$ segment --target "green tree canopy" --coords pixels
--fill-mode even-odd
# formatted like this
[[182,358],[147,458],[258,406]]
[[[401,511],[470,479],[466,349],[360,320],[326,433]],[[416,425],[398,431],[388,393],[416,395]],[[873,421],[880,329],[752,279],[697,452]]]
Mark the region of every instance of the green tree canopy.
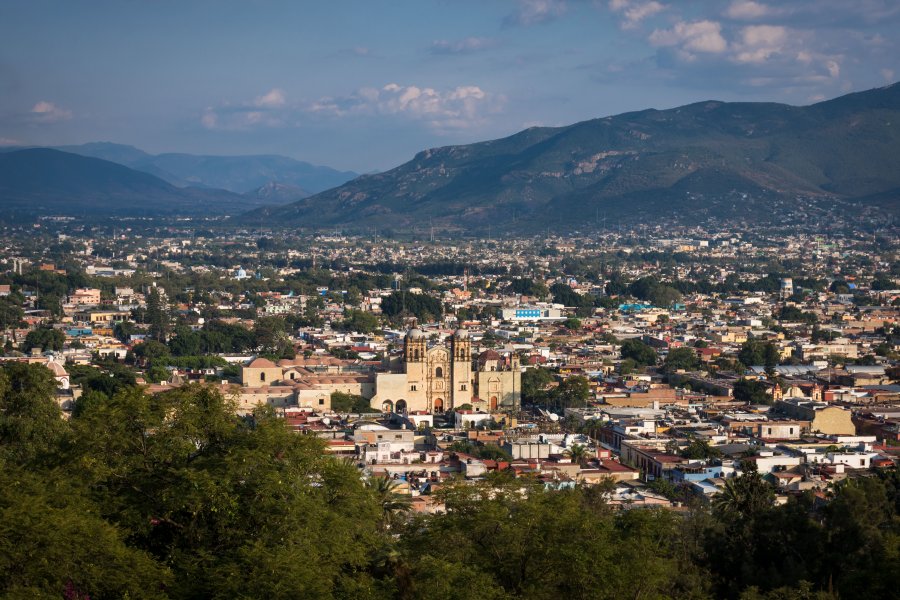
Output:
[[733,396],[736,400],[753,404],[771,404],[774,397],[767,392],[768,388],[764,383],[758,380],[742,378],[735,382],[733,389]]
[[29,332],[25,339],[24,343],[25,349],[38,348],[44,351],[51,350],[57,351],[62,350],[65,342],[65,335],[61,330],[47,326],[41,326]]
[[690,371],[697,370],[700,366],[700,361],[697,353],[692,347],[672,348],[666,357],[664,364],[665,370],[670,373],[680,370]]
[[635,338],[631,338],[623,341],[620,350],[622,359],[631,359],[639,366],[646,366],[655,365],[658,359],[656,351],[648,345]]

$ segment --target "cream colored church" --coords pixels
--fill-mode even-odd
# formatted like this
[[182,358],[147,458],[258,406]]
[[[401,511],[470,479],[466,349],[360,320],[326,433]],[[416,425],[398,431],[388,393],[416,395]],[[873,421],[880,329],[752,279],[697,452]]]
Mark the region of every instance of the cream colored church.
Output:
[[370,406],[378,411],[403,413],[410,412],[442,413],[467,404],[478,410],[494,412],[515,411],[519,409],[521,397],[521,374],[518,356],[513,353],[503,356],[493,350],[487,350],[473,359],[472,344],[467,331],[459,329],[444,342],[429,346],[425,333],[418,329],[412,329],[405,336],[403,354],[384,364],[380,370],[361,371],[357,365],[331,357],[310,359],[281,360],[276,364],[264,358],[256,358],[242,368],[241,396],[246,396],[248,403],[262,402],[279,406],[293,405],[329,411],[331,393],[340,392],[357,395],[370,400]]
[[376,374],[374,395],[371,399],[371,407],[386,412],[417,412],[440,413],[468,403],[477,409],[496,411],[518,410],[521,398],[521,376],[518,357],[513,352],[506,360],[493,350],[485,351],[473,361],[471,342],[467,331],[460,329],[448,338],[449,342],[428,346],[426,335],[420,329],[411,329],[405,337],[403,356],[389,365],[390,372]]

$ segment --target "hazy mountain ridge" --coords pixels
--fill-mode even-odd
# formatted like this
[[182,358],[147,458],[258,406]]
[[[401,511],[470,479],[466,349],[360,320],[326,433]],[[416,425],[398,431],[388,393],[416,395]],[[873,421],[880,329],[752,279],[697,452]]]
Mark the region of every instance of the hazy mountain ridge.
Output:
[[270,182],[253,191],[246,194],[255,198],[267,205],[280,204],[285,204],[305,198],[312,194],[301,187],[273,182]]
[[45,148],[31,148],[0,153],[0,207],[12,216],[25,215],[43,216],[50,214],[112,216],[203,215],[219,216],[239,213],[265,203],[258,198],[239,195],[223,190],[211,190],[195,188],[179,188],[153,175],[109,161]]
[[133,146],[108,142],[92,142],[87,144],[52,147],[57,150],[113,162],[154,175],[178,187],[202,187],[226,190],[240,194],[253,193],[270,182],[298,187],[313,193],[317,193],[342,184],[358,176],[354,172],[337,170],[278,155],[213,156],[178,153],[150,154]]
[[896,191],[900,186],[900,86],[896,84],[803,107],[771,103],[728,103],[710,100],[668,110],[646,110],[591,120],[560,128],[531,128],[504,139],[425,150],[408,162],[387,172],[362,176],[343,185],[286,206],[261,209],[243,218],[246,222],[275,223],[314,227],[410,227],[430,224],[466,228],[514,226],[521,229],[539,229],[549,221],[610,219],[651,220],[676,217],[688,211],[725,218],[733,214],[771,216],[773,210],[803,209],[803,204],[845,203],[865,196],[869,203],[895,213],[898,208]]

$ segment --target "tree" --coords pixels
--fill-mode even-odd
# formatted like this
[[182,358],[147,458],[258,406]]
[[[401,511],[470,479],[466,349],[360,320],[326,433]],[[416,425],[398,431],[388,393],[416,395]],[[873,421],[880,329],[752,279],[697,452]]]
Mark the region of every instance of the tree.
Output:
[[29,332],[25,339],[24,344],[27,349],[34,348],[39,348],[43,351],[52,350],[57,351],[62,350],[65,342],[65,336],[62,331],[54,328],[45,326],[39,327]]
[[397,291],[382,300],[382,313],[391,318],[397,318],[406,314],[414,316],[421,322],[429,322],[440,318],[443,313],[443,307],[440,301],[426,294],[416,294],[403,291]]
[[62,317],[62,295],[54,293],[46,293],[38,296],[36,303],[36,307],[39,309],[48,311],[54,317]]
[[581,329],[582,323],[580,319],[571,317],[564,321],[563,326],[568,329],[572,331],[576,331]]
[[591,397],[591,392],[589,380],[583,376],[569,376],[562,380],[558,386],[551,391],[550,396],[549,403],[562,409],[569,407],[582,407],[586,406]]
[[656,364],[657,360],[657,353],[653,348],[646,344],[635,338],[624,340],[620,348],[621,357],[624,359],[632,359],[639,366],[648,366]]
[[174,336],[168,342],[168,346],[174,356],[196,356],[203,353],[203,336],[186,326],[177,326],[174,330]]
[[167,305],[161,296],[158,290],[154,287],[150,291],[146,299],[145,323],[149,325],[148,334],[150,338],[159,342],[165,342],[170,328],[170,318]]
[[356,413],[362,413],[373,412],[369,402],[361,396],[348,394],[343,392],[335,392],[331,393],[331,409],[337,412]]
[[773,396],[767,392],[768,388],[763,382],[753,379],[740,379],[733,385],[733,396],[736,400],[753,404],[772,404],[773,400]]
[[757,471],[749,470],[736,477],[726,480],[722,491],[713,498],[713,508],[721,514],[736,517],[751,517],[761,513],[771,507],[774,501],[774,491],[770,485],[764,481]]
[[20,326],[25,315],[20,302],[17,302],[15,298],[11,296],[0,297],[0,331]]
[[798,322],[810,324],[814,324],[818,322],[818,318],[815,314],[803,311],[795,306],[786,305],[782,307],[778,315],[779,321]]
[[5,458],[15,464],[26,465],[44,461],[56,450],[65,438],[66,428],[58,405],[55,400],[56,384],[51,371],[43,365],[15,361],[0,365],[0,465]]
[[524,401],[532,403],[543,403],[547,394],[547,388],[554,380],[553,374],[550,370],[539,367],[525,369],[521,379],[522,383],[522,397]]
[[570,460],[575,463],[583,466],[589,458],[589,454],[586,446],[578,444],[573,444],[570,448],[566,450],[566,454]]
[[[171,573],[148,552],[129,546],[122,531],[99,516],[97,508],[87,497],[89,492],[74,481],[41,475],[17,469],[3,468],[0,472],[0,593],[5,597],[38,597],[74,599],[107,598],[166,599],[165,587],[172,583]],[[22,560],[22,557],[36,557],[36,560]]]
[[475,453],[478,458],[486,460],[503,461],[512,461],[512,455],[501,447],[495,444],[484,444],[476,449]]
[[373,494],[362,487],[356,467],[326,455],[322,440],[294,434],[270,408],[262,408],[247,420],[235,416],[235,406],[214,389],[193,384],[153,397],[133,388],[87,407],[72,423],[76,436],[68,451],[69,467],[102,509],[98,511],[124,531],[132,546],[152,553],[161,564],[171,565],[174,579],[169,592],[176,597],[268,597],[275,598],[356,596],[352,589],[367,587],[369,550],[380,543],[379,523],[382,511]]
[[670,286],[664,285],[656,286],[651,292],[650,299],[655,306],[662,307],[670,307],[682,300],[682,294],[676,289]]
[[133,349],[133,355],[139,362],[145,366],[163,365],[167,363],[170,353],[169,347],[164,343],[151,339],[149,339],[139,344],[136,344]]
[[672,373],[679,370],[692,371],[700,368],[700,362],[698,354],[693,348],[686,347],[676,348],[669,351],[664,363],[664,367],[667,373]]
[[478,568],[471,576],[479,595],[544,599],[557,598],[596,598],[601,600],[628,597],[673,597],[684,582],[673,554],[678,518],[661,511],[625,511],[619,517],[604,509],[603,495],[580,488],[568,491],[547,491],[540,485],[499,475],[484,481],[446,485],[440,495],[446,506],[446,512],[413,522],[402,538],[401,543],[413,574],[423,572],[435,562],[422,558],[434,556],[433,545],[436,538],[454,552],[441,554],[441,572],[458,573],[458,567]]
[[773,369],[779,364],[780,354],[778,349],[772,342],[764,342],[757,340],[749,340],[742,345],[738,355],[738,359],[744,366],[748,368],[752,366],[765,366],[767,370]]
[[380,325],[378,318],[374,315],[365,311],[353,309],[345,310],[344,319],[339,326],[346,331],[354,331],[362,333],[371,333],[378,329]]
[[711,446],[708,440],[692,439],[688,446],[681,450],[681,456],[688,459],[697,460],[708,460],[712,458],[717,458],[722,456],[722,451]]
[[369,479],[366,486],[371,490],[382,513],[381,526],[385,529],[390,529],[392,525],[396,524],[399,518],[411,510],[411,499],[409,495],[398,492],[399,483],[386,476]]
[[138,334],[142,331],[131,321],[123,321],[117,322],[114,327],[114,333],[115,337],[124,343],[129,341],[130,336]]
[[836,294],[846,294],[850,293],[850,289],[849,285],[846,281],[840,280],[834,280],[829,287],[829,291]]

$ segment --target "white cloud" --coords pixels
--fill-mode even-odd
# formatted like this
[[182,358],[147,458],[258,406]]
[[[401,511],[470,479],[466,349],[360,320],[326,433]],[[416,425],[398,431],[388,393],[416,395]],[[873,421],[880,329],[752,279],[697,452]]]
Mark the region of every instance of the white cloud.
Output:
[[33,120],[44,123],[49,123],[67,120],[72,118],[73,114],[71,111],[57,106],[54,103],[46,101],[39,101],[32,107],[31,112]]
[[488,115],[500,112],[506,100],[502,95],[492,94],[475,85],[459,86],[443,90],[427,87],[390,83],[380,88],[366,87],[343,97],[323,97],[311,102],[291,102],[277,89],[243,104],[229,104],[206,108],[200,116],[201,125],[206,129],[227,130],[248,130],[269,127],[297,126],[310,119],[389,116],[424,122],[437,132],[464,129],[484,124]]
[[12,138],[0,137],[0,146],[15,146],[23,144],[18,140]]
[[506,24],[524,25],[525,26],[548,22],[554,20],[566,12],[567,8],[565,0],[518,0],[518,6],[516,10],[506,18]]
[[[766,62],[775,55],[783,53],[788,42],[788,31],[786,27],[770,25],[755,25],[744,27],[740,32],[740,42],[736,45],[734,58],[735,62],[759,64]],[[800,52],[797,57],[802,60]]]
[[505,102],[505,97],[488,93],[478,86],[460,86],[443,91],[429,87],[403,86],[393,82],[380,88],[362,88],[352,95],[342,98],[328,97],[320,99],[309,106],[308,111],[322,116],[341,117],[361,115],[396,115],[423,121],[436,130],[463,129],[482,124],[487,115],[498,112]]
[[284,91],[278,88],[274,88],[265,94],[256,98],[253,104],[257,107],[266,108],[276,108],[283,107],[287,101]]
[[255,97],[252,101],[235,104],[226,103],[217,107],[206,107],[200,117],[200,123],[204,128],[212,130],[246,130],[263,126],[272,127],[283,125],[285,116],[291,112],[287,97],[284,91],[279,88],[274,88],[264,94]]
[[488,49],[496,45],[496,41],[490,38],[474,37],[468,37],[457,41],[437,40],[433,42],[430,51],[433,54],[461,54],[477,52]]
[[201,118],[201,123],[205,128],[210,129],[216,129],[218,125],[218,117],[215,111],[212,107],[208,107],[204,112]]
[[611,11],[621,15],[623,19],[620,26],[624,29],[632,29],[636,27],[645,19],[666,10],[667,6],[655,0],[644,1],[622,0],[610,0],[608,6]]
[[653,31],[649,38],[651,45],[663,47],[675,47],[682,53],[682,57],[689,60],[694,58],[695,53],[718,54],[723,53],[727,50],[728,45],[721,32],[722,28],[720,23],[708,20],[688,22],[681,21],[675,24],[673,28],[662,30],[658,29]]
[[764,17],[773,15],[776,11],[771,7],[761,3],[750,0],[735,0],[728,8],[725,14],[729,18],[737,20],[755,20]]
[[895,80],[895,71],[891,69],[887,68],[882,68],[880,72],[885,81],[892,84]]

